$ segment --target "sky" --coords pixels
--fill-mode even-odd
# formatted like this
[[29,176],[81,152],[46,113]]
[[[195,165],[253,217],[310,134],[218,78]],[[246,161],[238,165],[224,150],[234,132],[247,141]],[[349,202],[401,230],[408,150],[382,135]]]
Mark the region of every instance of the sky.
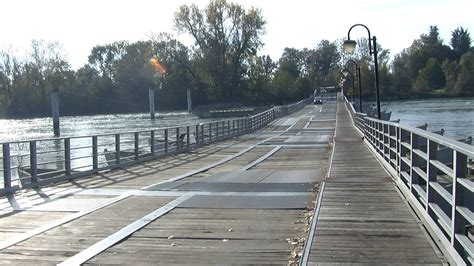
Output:
[[[328,0],[324,1],[316,0],[226,0],[239,3],[247,8],[253,6],[262,10],[262,14],[266,21],[266,32],[262,39],[265,45],[259,52],[260,55],[270,55],[274,61],[279,59],[285,47],[301,48],[314,48],[322,39],[333,41],[337,39],[346,38],[348,29],[354,24],[361,23],[366,25],[382,47],[390,50],[392,56],[406,48],[423,33],[427,33],[430,25],[438,25],[443,42],[448,45],[452,31],[459,26],[468,30],[474,40],[474,21],[472,14],[474,7],[474,0]],[[121,40],[136,41],[149,39],[153,33],[165,32],[174,33],[178,39],[189,45],[193,43],[187,34],[177,34],[173,26],[173,17],[179,6],[195,4],[204,9],[209,0],[24,0],[1,0],[0,50],[8,50],[19,56],[25,56],[33,39],[62,43],[71,67],[76,70],[85,64],[92,48],[97,45],[102,45]],[[356,27],[351,32],[351,39],[367,37],[367,31],[361,27]]]

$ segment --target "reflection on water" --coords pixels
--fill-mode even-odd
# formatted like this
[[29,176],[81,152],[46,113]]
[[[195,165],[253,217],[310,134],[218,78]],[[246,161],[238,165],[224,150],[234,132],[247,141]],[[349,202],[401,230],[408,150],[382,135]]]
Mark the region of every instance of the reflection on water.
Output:
[[[146,130],[158,128],[197,124],[198,123],[211,121],[207,119],[199,119],[198,117],[186,112],[170,112],[157,114],[161,117],[151,120],[148,114],[143,113],[139,114],[98,115],[88,116],[83,116],[61,117],[60,123],[61,137],[66,137],[92,135],[99,134]],[[0,142],[17,141],[44,138],[53,138],[52,118],[36,118],[34,119],[0,119]]]
[[[148,130],[169,127],[179,127],[212,121],[217,121],[223,119],[200,119],[196,116],[185,112],[170,112],[157,114],[157,118],[153,120],[149,119],[149,114],[131,114],[61,117],[61,137],[77,137],[70,139],[71,170],[76,171],[83,171],[92,169],[93,162],[92,153],[92,141],[91,137],[78,138],[78,136],[87,136],[142,131],[147,131],[139,135],[140,149],[148,149],[148,151],[138,151],[142,152],[149,152],[149,142],[150,134]],[[25,141],[35,139],[51,139],[36,142],[37,158],[36,157],[38,171],[65,171],[65,143],[63,139],[53,139],[52,118],[36,118],[34,119],[0,119],[0,142],[14,142],[9,145],[11,158],[11,173],[14,180],[20,180],[20,176],[31,167],[30,159],[30,143]],[[98,137],[98,165],[106,164],[105,151],[115,151],[115,135],[107,135]],[[134,151],[134,133],[121,134],[121,151]],[[3,176],[3,165],[0,159],[0,187],[2,186]],[[158,131],[154,133],[156,138],[163,138],[163,131]],[[170,135],[170,141],[175,136]],[[0,155],[2,152],[0,146]],[[232,118],[224,118],[227,120]]]
[[435,131],[443,128],[445,131],[444,135],[450,138],[456,139],[465,138],[469,136],[474,136],[474,98],[459,98],[457,99],[439,99],[417,100],[386,102],[382,103],[382,109],[392,111],[392,115],[391,120],[400,119],[400,123],[412,126],[417,126],[428,122],[428,131]]
[[[391,120],[401,119],[401,123],[412,126],[417,126],[425,123],[429,125],[428,130],[433,131],[445,128],[445,136],[456,139],[474,135],[474,98],[460,98],[458,99],[437,99],[382,102],[382,108],[393,112]],[[134,114],[102,115],[66,117],[61,117],[61,136],[65,137],[112,133],[147,130],[157,128],[190,125],[211,121],[207,119],[201,119],[186,112],[159,113],[160,118],[151,121],[148,113]],[[0,119],[0,142],[15,141],[53,137],[52,118],[36,118],[34,119]]]

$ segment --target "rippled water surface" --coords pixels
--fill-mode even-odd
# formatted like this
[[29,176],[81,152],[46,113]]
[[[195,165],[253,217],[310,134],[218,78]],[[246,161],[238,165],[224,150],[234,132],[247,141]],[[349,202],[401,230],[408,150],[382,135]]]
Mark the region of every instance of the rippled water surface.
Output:
[[[211,120],[201,119],[186,112],[168,112],[156,114],[160,117],[151,121],[149,114],[128,114],[83,116],[61,117],[60,124],[61,137],[80,136],[109,133],[114,133],[145,130],[157,128],[187,125],[192,125]],[[33,119],[0,119],[0,142],[15,141],[32,139],[47,138],[53,137],[52,118],[37,118]]]
[[470,136],[474,136],[474,98],[458,98],[454,99],[439,99],[417,100],[402,101],[386,102],[382,103],[382,109],[392,111],[392,115],[391,120],[400,119],[400,123],[412,126],[418,126],[428,122],[428,130],[433,131],[440,130],[442,127],[445,131],[445,136],[456,139],[463,138]]
[[[456,99],[438,99],[383,102],[382,109],[393,111],[391,120],[400,119],[400,122],[412,126],[416,126],[428,123],[428,130],[433,131],[445,128],[445,136],[456,139],[474,135],[474,98],[460,98]],[[167,112],[158,114],[161,117],[151,121],[147,113],[137,114],[100,115],[86,116],[61,117],[61,137],[124,132],[194,124],[209,121],[184,112]],[[0,142],[13,141],[53,137],[52,118],[36,118],[34,119],[0,119]]]

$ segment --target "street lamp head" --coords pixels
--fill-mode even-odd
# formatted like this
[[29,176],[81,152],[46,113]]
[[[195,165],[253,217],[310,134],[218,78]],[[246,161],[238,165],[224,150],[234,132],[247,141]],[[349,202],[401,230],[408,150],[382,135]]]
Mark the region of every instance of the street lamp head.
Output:
[[346,53],[351,54],[353,54],[357,44],[357,42],[353,40],[347,39],[349,40],[345,40],[343,44],[343,47],[346,52]]
[[346,77],[349,75],[349,70],[346,68],[344,68],[341,72],[345,78]]

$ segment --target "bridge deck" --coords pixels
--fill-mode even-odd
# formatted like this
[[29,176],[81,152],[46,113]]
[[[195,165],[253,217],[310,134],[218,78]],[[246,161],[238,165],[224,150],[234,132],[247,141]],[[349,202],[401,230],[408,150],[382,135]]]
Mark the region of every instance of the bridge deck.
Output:
[[[64,262],[68,264],[221,264],[228,263],[251,264],[297,264],[301,257],[308,232],[315,200],[321,181],[325,180],[321,207],[308,263],[371,262],[441,264],[443,260],[430,242],[416,219],[395,189],[394,184],[366,148],[352,126],[343,106],[330,101],[321,106],[308,106],[294,114],[275,121],[265,128],[257,132],[173,156],[50,186],[19,192],[9,197],[0,199],[0,264],[54,264]],[[337,125],[334,154],[329,178],[325,179],[329,166],[337,111]]]
[[420,264],[440,264],[442,258],[427,237],[419,221],[410,210],[408,205],[404,201],[391,179],[365,145],[361,136],[352,125],[350,116],[346,108],[341,104],[338,110],[334,152],[332,166],[322,194],[322,200],[309,260],[309,264],[352,263],[370,263],[379,265],[385,263]]

